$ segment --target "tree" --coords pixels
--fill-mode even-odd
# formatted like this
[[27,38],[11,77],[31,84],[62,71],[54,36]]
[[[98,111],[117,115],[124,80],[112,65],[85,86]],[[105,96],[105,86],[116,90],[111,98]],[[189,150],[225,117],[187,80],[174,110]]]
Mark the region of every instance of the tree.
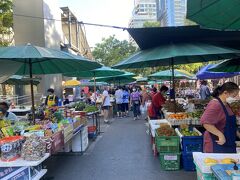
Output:
[[145,23],[144,21],[143,27],[160,27],[160,22],[156,21],[146,21]]
[[1,0],[0,3],[0,46],[7,46],[11,43],[12,39],[13,38],[9,38],[12,33],[13,22],[12,1],[13,0]]
[[96,44],[96,46],[93,51],[93,55],[94,59],[95,59],[101,63],[102,63],[107,66],[111,66],[117,63],[125,58],[129,57],[131,55],[136,52],[137,48],[131,43],[125,40],[121,41],[116,38],[115,35],[113,35],[107,38],[103,38],[101,43]]

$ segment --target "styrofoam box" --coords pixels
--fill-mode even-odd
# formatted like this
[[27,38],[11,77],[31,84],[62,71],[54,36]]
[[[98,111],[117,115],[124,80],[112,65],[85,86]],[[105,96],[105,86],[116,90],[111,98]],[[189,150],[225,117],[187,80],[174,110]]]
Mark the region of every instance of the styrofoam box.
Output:
[[[87,148],[86,146],[88,146],[88,139],[87,137],[85,138],[82,137],[82,140],[79,132],[72,140],[72,151],[75,152],[80,152]],[[81,149],[81,140],[82,142],[82,148],[84,149]]]
[[211,168],[211,166],[207,166],[204,162],[205,158],[212,158],[218,160],[220,160],[226,158],[230,158],[235,159],[238,163],[240,159],[240,154],[226,154],[210,153],[194,152],[193,151],[193,156],[195,164],[197,164],[197,165],[200,169],[202,173],[212,173]]
[[169,124],[171,127],[171,124],[165,119],[161,119],[163,120],[150,120],[149,122],[151,131],[152,137],[155,137],[155,130],[159,128],[161,124]]

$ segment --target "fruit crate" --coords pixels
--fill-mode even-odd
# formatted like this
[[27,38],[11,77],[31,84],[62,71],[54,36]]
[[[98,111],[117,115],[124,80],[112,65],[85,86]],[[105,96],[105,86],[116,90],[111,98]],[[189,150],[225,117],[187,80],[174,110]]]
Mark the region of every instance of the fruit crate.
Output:
[[175,170],[179,170],[180,168],[180,163],[181,153],[161,153],[159,154],[160,166],[161,164],[161,169],[171,171]]
[[96,126],[88,126],[88,138],[92,139],[96,137],[97,135],[96,129],[97,130]]
[[159,136],[156,131],[155,142],[157,149],[158,152],[161,153],[176,152],[174,153],[180,152],[180,138],[177,136]]
[[181,142],[181,146],[183,153],[187,153],[198,152],[203,152],[203,137],[201,132],[200,132],[195,128],[193,128],[193,131],[197,132],[200,135],[198,136],[183,136],[181,132],[180,132],[178,128],[175,129],[175,130],[178,135],[181,139],[180,138]]
[[182,153],[182,161],[183,169],[186,171],[195,171],[196,169],[195,165],[193,161],[193,154],[191,153],[186,153],[188,154]]

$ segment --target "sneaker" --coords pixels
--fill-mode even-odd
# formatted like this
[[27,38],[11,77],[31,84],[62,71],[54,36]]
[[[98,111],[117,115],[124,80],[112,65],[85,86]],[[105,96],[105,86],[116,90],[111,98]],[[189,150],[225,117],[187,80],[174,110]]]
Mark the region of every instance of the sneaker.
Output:
[[104,123],[109,123],[109,121],[108,120],[104,120]]
[[136,116],[135,118],[134,116],[134,121],[137,120]]

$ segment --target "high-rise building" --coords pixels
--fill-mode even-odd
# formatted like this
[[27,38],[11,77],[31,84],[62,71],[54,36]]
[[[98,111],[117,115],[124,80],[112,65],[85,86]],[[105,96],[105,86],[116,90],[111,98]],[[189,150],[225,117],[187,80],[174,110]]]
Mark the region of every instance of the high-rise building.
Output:
[[[157,21],[156,6],[156,0],[135,0],[134,3],[134,8],[132,14],[132,16],[129,23],[129,28],[142,28],[145,22],[155,22]],[[130,36],[130,42],[133,42],[133,40]]]
[[186,19],[186,0],[156,0],[157,10],[157,19],[161,24],[161,26],[181,26],[185,25]]

